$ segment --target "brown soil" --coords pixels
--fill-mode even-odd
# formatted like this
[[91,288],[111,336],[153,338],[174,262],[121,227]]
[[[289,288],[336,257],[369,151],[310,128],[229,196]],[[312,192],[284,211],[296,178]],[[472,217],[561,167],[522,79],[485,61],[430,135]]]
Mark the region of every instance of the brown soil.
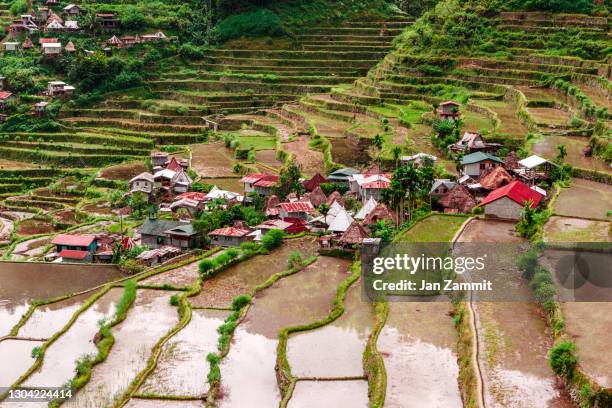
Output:
[[308,145],[309,139],[301,136],[295,138],[294,141],[283,144],[283,148],[293,155],[295,164],[301,167],[302,171],[305,175],[313,175],[318,172],[324,174],[323,154],[319,151],[311,150]]
[[235,162],[230,151],[221,143],[214,143],[210,144],[199,144],[190,146],[192,153],[192,159],[191,166],[196,173],[202,177],[210,178],[213,177],[228,177],[236,175],[232,170]]
[[129,163],[112,166],[105,168],[100,171],[99,177],[105,179],[120,180],[124,181],[129,180],[140,173],[148,171],[147,167],[144,163],[140,162],[135,162],[133,163]]

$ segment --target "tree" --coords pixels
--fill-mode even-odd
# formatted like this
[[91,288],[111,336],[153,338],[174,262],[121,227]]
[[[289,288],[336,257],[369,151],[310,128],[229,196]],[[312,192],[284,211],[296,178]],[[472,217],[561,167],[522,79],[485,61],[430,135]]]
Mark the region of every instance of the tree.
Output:
[[563,144],[561,144],[557,146],[558,153],[557,158],[559,161],[563,161],[564,159],[567,155],[567,149],[565,145]]
[[377,133],[373,139],[372,143],[378,150],[382,149],[383,143],[384,141],[381,135]]
[[325,218],[328,213],[330,209],[330,206],[326,205],[328,204],[322,203],[318,208],[318,210]]
[[529,238],[534,235],[537,229],[536,212],[534,208],[532,208],[532,201],[527,201],[524,205],[522,212],[521,218],[516,228],[520,235],[524,237]]
[[369,227],[373,236],[379,238],[384,242],[390,242],[392,234],[392,230],[390,226],[383,220],[379,220],[379,221]]
[[139,193],[133,193],[128,200],[128,204],[136,217],[143,217],[144,213],[148,207],[148,202],[143,194]]
[[396,166],[398,166],[400,157],[401,157],[402,152],[402,148],[401,147],[396,145],[396,146],[393,147],[391,152],[392,152],[393,159],[395,163]]
[[577,365],[576,346],[571,340],[563,340],[553,346],[549,353],[549,362],[551,367],[556,374],[571,378]]
[[272,229],[265,234],[262,239],[262,244],[265,249],[270,250],[274,249],[281,245],[284,237],[284,231],[277,229]]
[[300,169],[296,164],[290,163],[280,171],[279,182],[276,191],[279,198],[283,199],[289,194],[293,192],[300,195],[304,192],[304,188],[301,182],[300,183],[301,173]]
[[389,203],[390,207],[396,211],[397,218],[400,224],[404,222],[404,212],[407,207],[408,211],[408,217],[412,220],[412,210],[418,198],[428,191],[433,181],[433,169],[427,165],[418,169],[414,167],[413,163],[406,164],[408,165],[397,168],[391,180],[391,186],[383,191],[383,199]]

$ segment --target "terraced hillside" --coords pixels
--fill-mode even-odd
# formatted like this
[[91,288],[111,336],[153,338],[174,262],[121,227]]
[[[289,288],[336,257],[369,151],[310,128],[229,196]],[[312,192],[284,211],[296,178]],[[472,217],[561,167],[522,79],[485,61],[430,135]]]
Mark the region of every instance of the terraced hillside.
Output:
[[0,3],[0,26],[3,27],[10,25],[10,24],[12,20],[12,16],[10,10],[10,5],[6,3]]

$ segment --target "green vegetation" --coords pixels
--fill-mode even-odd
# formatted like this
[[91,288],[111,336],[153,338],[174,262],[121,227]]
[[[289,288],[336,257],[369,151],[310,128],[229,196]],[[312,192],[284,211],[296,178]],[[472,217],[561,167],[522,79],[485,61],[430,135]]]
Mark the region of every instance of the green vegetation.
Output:
[[265,249],[269,251],[280,246],[282,243],[284,236],[284,231],[275,229],[272,229],[263,236],[262,241],[262,245]]
[[576,345],[570,340],[566,340],[556,343],[550,351],[549,354],[550,363],[551,367],[556,374],[571,379],[574,373],[578,360],[576,354]]

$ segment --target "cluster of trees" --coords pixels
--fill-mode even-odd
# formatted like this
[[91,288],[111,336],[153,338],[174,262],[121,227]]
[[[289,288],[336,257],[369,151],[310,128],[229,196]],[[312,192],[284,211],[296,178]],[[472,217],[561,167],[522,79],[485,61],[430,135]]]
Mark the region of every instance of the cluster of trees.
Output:
[[406,212],[408,216],[408,220],[412,220],[413,211],[417,206],[418,200],[426,197],[433,183],[435,175],[432,163],[417,168],[410,162],[408,165],[398,167],[393,174],[390,187],[383,191],[383,198],[396,213],[399,225],[404,222]]

